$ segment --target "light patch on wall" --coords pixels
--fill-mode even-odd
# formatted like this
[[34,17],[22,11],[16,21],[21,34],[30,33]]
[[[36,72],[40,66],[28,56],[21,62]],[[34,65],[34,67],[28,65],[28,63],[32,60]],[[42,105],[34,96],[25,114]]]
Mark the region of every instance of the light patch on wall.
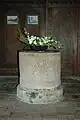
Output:
[[18,16],[7,16],[7,24],[18,24]]
[[27,16],[27,20],[28,24],[38,24],[38,16],[36,14],[35,16],[33,15],[29,16],[31,15]]

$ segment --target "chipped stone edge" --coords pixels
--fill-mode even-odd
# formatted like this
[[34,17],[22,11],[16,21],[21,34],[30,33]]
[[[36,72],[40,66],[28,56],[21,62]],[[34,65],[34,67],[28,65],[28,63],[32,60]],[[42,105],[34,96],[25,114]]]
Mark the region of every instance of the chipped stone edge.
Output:
[[60,101],[63,100],[63,89],[62,85],[59,86],[55,89],[36,89],[26,88],[22,88],[21,85],[18,85],[17,88],[17,98],[21,101],[25,102],[29,104],[44,104],[55,103]]

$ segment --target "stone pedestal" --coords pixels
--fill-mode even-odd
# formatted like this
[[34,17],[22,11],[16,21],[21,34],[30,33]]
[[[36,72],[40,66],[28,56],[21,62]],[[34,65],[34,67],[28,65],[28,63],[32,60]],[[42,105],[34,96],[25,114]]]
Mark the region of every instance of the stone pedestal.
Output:
[[55,53],[51,52],[19,52],[19,61],[20,77],[20,83],[17,87],[17,97],[22,101],[27,102],[25,103],[42,104],[46,104],[55,102],[59,101],[62,97],[63,93],[63,88],[61,86],[61,81],[60,77],[61,69],[61,63],[60,54],[59,52]]

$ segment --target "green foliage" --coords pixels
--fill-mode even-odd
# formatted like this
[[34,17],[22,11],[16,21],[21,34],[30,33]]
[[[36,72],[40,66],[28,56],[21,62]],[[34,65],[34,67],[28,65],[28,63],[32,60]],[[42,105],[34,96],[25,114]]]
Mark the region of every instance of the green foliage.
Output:
[[30,46],[35,46],[33,47],[38,46],[48,46],[48,49],[52,49],[59,50],[63,47],[62,46],[60,42],[61,41],[56,40],[56,38],[44,36],[36,36],[30,35],[27,31],[25,27],[23,31],[19,30],[18,31],[17,39],[21,42],[25,44],[25,47],[23,48],[30,48]]

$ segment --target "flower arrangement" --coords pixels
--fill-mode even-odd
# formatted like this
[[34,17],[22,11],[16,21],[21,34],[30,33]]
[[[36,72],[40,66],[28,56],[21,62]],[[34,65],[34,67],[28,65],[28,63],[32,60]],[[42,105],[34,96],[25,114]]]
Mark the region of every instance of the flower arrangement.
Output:
[[56,40],[56,38],[49,37],[45,36],[38,36],[30,35],[27,31],[25,27],[23,30],[24,31],[18,30],[18,34],[17,38],[20,42],[24,43],[25,46],[24,46],[23,50],[35,50],[40,51],[45,50],[43,51],[50,50],[59,51],[62,47],[61,43],[59,42],[61,41]]

